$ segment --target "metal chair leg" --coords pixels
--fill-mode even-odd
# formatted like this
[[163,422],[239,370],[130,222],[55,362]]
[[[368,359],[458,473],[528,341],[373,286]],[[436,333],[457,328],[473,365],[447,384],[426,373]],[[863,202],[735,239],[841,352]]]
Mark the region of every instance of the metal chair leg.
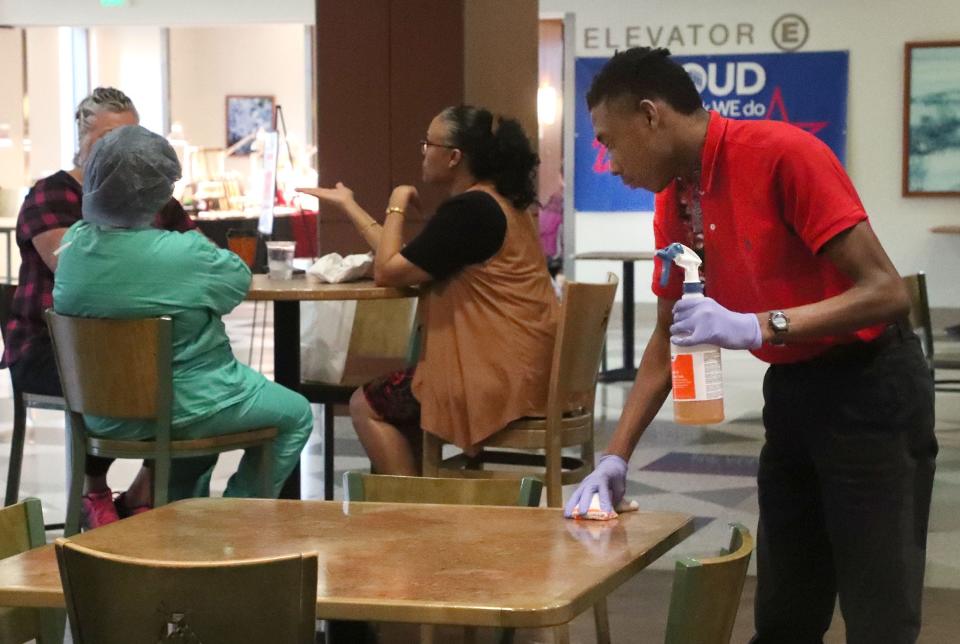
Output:
[[610,644],[610,630],[606,597],[596,602],[593,607],[595,622],[597,644]]
[[326,401],[323,405],[324,409],[324,435],[323,439],[324,475],[324,500],[333,500],[334,484],[334,425],[335,413],[334,404]]
[[5,495],[5,505],[15,504],[18,500],[25,438],[26,410],[22,393],[14,390],[14,415],[13,430]]
[[70,456],[69,486],[67,501],[67,510],[64,528],[64,536],[69,537],[79,533],[81,513],[85,461],[86,457],[86,449],[84,437],[79,429],[75,429],[69,417],[67,423],[68,452]]

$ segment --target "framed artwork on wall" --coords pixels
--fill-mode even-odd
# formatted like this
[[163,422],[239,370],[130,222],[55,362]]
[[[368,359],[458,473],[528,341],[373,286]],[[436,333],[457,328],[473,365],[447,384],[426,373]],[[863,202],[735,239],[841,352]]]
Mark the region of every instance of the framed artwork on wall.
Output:
[[226,144],[228,148],[237,144],[247,138],[233,153],[237,155],[249,155],[251,151],[251,144],[259,129],[271,130],[275,128],[274,117],[274,97],[261,95],[227,95],[226,100]]
[[905,49],[902,192],[904,196],[960,196],[960,41],[906,42]]

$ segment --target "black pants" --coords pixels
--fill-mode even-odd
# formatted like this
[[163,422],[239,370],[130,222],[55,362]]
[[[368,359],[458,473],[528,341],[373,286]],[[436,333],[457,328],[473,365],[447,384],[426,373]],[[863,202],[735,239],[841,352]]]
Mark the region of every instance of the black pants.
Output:
[[932,378],[915,334],[892,325],[877,341],[835,348],[824,355],[803,363],[770,366],[764,380],[766,442],[760,456],[758,478],[760,513],[757,547],[758,582],[755,609],[756,643],[784,644],[820,642],[830,623],[838,593],[850,644],[914,643],[919,633],[927,529],[936,453]]
[[[33,342],[29,352],[21,356],[17,362],[10,366],[11,379],[14,389],[20,392],[59,397],[63,395],[52,347],[48,339],[46,342]],[[85,463],[85,474],[89,476],[102,476],[106,474],[114,459],[87,455]]]

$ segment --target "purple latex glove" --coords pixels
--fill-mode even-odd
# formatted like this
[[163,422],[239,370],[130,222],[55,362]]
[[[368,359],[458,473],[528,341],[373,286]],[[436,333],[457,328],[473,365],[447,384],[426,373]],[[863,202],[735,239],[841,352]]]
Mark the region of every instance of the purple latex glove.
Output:
[[691,346],[701,344],[715,345],[728,349],[758,349],[762,344],[762,335],[757,315],[750,313],[739,313],[728,310],[711,298],[679,299],[673,309],[673,323],[670,329],[672,343],[679,346]]
[[594,470],[580,484],[568,501],[564,509],[564,516],[568,518],[572,517],[574,509],[579,505],[579,515],[585,515],[594,494],[598,492],[602,511],[612,513],[615,507],[622,499],[625,493],[627,466],[626,461],[619,456],[610,454],[601,457]]

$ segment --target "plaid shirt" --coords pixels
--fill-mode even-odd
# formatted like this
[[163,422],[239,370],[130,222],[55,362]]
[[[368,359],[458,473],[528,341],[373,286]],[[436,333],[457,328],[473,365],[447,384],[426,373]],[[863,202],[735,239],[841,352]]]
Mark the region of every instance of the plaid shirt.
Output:
[[[53,306],[54,276],[31,241],[42,233],[58,229],[67,229],[82,218],[81,211],[82,186],[66,171],[60,171],[37,182],[27,195],[18,216],[16,238],[21,257],[19,280],[11,307],[11,314],[6,329],[4,351],[0,368],[10,366],[30,352],[32,345],[50,342],[43,315],[44,310]],[[196,224],[188,218],[179,203],[172,199],[157,216],[155,225],[170,230],[182,232],[196,228]]]

